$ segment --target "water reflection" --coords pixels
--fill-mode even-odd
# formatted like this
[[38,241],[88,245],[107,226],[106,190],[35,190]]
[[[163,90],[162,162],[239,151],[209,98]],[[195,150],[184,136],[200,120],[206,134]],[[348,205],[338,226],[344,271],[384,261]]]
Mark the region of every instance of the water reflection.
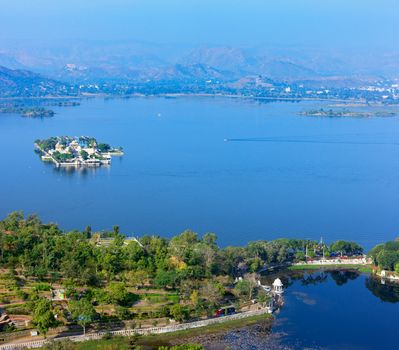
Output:
[[[397,344],[396,333],[399,296],[399,284],[382,284],[380,280],[356,270],[292,271],[281,270],[263,274],[261,279],[262,285],[270,285],[276,277],[281,279],[285,287],[284,297],[286,301],[285,305],[280,311],[275,313],[272,328],[265,323],[263,327],[258,325],[230,331],[224,336],[217,339],[210,339],[208,348],[212,350],[221,350],[227,347],[234,350],[244,349],[263,350],[297,350],[310,349],[314,350],[365,349],[369,350],[380,349],[390,349],[397,348],[392,344]],[[380,337],[374,335],[379,333]]]
[[330,274],[331,278],[334,280],[337,286],[341,286],[349,282],[354,280],[360,276],[360,273],[356,271],[352,271],[348,270],[350,271],[331,271]]
[[303,286],[315,285],[327,282],[330,277],[334,281],[337,286],[342,286],[349,282],[354,280],[360,276],[359,272],[355,270],[351,270],[313,271],[308,271],[282,271],[264,275],[263,279],[267,285],[274,278],[278,277],[282,280],[285,287],[288,288],[294,284],[294,282],[299,282]]
[[371,291],[372,294],[377,297],[384,302],[397,303],[399,302],[399,284],[389,283],[382,284],[380,280],[370,276],[370,277],[366,279],[365,284],[366,288]]
[[[341,287],[345,285],[349,282],[358,279],[361,275],[361,273],[355,270],[333,270],[329,271],[280,271],[267,274],[262,277],[262,283],[267,284],[275,278],[278,277],[283,281],[284,286],[288,289],[296,283],[298,283],[303,286],[314,286],[328,282],[330,280],[334,281],[336,286]],[[399,284],[385,281],[384,285],[379,279],[369,275],[365,280],[365,286],[374,296],[385,302],[395,303],[399,303]]]
[[96,172],[110,169],[110,166],[104,165],[100,166],[87,167],[77,166],[69,166],[59,167],[53,166],[53,170],[55,174],[62,175],[74,175],[83,177],[87,177],[89,175],[94,175]]

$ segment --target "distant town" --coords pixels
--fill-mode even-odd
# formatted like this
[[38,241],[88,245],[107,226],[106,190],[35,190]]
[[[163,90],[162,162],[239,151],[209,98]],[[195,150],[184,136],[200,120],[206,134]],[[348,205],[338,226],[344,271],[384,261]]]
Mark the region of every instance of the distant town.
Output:
[[[71,81],[69,75],[59,76],[60,80],[55,80],[49,77],[25,70],[15,70],[0,66],[0,80],[7,89],[0,84],[0,98],[7,99],[0,102],[0,107],[7,108],[4,112],[12,112],[11,108],[17,106],[17,101],[12,104],[12,99],[33,98],[72,98],[102,96],[129,96],[200,95],[242,97],[262,100],[322,100],[339,101],[377,105],[394,105],[399,104],[399,80],[394,78],[352,79],[342,77],[337,80],[320,77],[316,79],[300,78],[290,81],[283,79],[271,78],[266,75],[249,73],[241,75],[227,74],[222,74],[211,67],[199,64],[190,65],[176,65],[168,75],[164,72],[154,76],[147,72],[143,72],[143,76],[130,79],[115,77],[111,80],[98,76],[83,76],[79,79]],[[65,69],[68,74],[79,69],[72,65],[68,65]],[[77,101],[67,101],[66,105],[76,105]],[[30,106],[26,102],[23,107]],[[21,113],[21,109],[13,112]]]

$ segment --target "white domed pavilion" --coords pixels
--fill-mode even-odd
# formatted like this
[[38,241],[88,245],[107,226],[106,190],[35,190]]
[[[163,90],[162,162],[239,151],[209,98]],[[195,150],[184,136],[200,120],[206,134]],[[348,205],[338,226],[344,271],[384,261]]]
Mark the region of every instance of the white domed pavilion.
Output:
[[283,293],[283,285],[282,281],[278,278],[276,279],[275,280],[272,285],[273,285],[273,292],[279,294]]

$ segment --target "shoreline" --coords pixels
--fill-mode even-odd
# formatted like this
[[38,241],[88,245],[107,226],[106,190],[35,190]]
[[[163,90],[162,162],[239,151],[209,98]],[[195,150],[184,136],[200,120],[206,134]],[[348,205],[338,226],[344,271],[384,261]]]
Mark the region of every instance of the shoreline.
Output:
[[159,343],[174,345],[180,344],[186,342],[194,343],[212,341],[209,337],[217,337],[228,333],[234,331],[254,326],[262,322],[267,322],[267,324],[271,329],[274,319],[274,317],[270,314],[261,314],[263,315],[252,316],[239,320],[233,320],[220,323],[216,325],[207,326],[199,328],[158,335],[152,335],[144,336],[138,340],[138,345],[147,346],[153,346]]
[[330,102],[348,104],[357,104],[361,107],[370,106],[368,107],[381,106],[397,106],[397,104],[389,104],[385,105],[379,102],[369,103],[364,100],[351,99],[349,100],[333,98],[302,97],[287,97],[251,96],[231,94],[220,94],[198,93],[172,93],[152,94],[148,95],[142,94],[134,94],[116,95],[99,93],[97,94],[84,94],[77,96],[44,96],[22,97],[18,96],[14,97],[0,97],[0,101],[27,100],[55,100],[59,99],[66,100],[73,99],[78,100],[96,98],[113,98],[117,99],[130,98],[152,98],[161,97],[165,98],[194,97],[217,98],[239,99],[246,100],[258,100],[282,102]]
[[140,336],[139,341],[147,345],[151,343],[163,341],[163,342],[177,339],[191,338],[199,335],[221,333],[230,331],[235,328],[241,328],[253,325],[262,320],[267,320],[272,321],[273,317],[266,308],[261,310],[238,313],[234,315],[217,318],[212,318],[201,321],[196,321],[178,324],[170,326],[148,328],[136,329],[128,329],[112,331],[101,331],[94,333],[90,333],[79,335],[49,338],[34,340],[23,342],[9,343],[0,345],[0,350],[12,350],[41,347],[52,341],[58,342],[67,341],[71,341],[75,343],[86,343],[103,341],[106,336],[112,338],[119,337],[128,339],[133,336]]
[[[155,346],[171,346],[189,342],[190,343],[198,343],[210,345],[206,349],[221,350],[226,348],[220,348],[215,345],[220,343],[222,338],[231,332],[236,332],[244,331],[247,327],[255,326],[265,321],[269,330],[267,337],[271,336],[271,328],[275,317],[267,311],[266,307],[259,310],[242,312],[229,316],[182,323],[160,327],[152,327],[148,328],[112,330],[114,331],[102,330],[84,335],[73,335],[67,336],[33,340],[17,343],[9,343],[0,345],[0,350],[9,350],[40,347],[49,342],[70,341],[77,345],[77,350],[79,350],[82,342],[86,343],[90,346],[102,345],[107,342],[125,342],[134,337],[138,336],[137,340],[137,345],[148,347]],[[313,271],[356,270],[361,273],[367,273],[373,276],[379,277],[378,273],[373,273],[372,265],[364,264],[299,264],[283,267],[283,272],[312,270]]]

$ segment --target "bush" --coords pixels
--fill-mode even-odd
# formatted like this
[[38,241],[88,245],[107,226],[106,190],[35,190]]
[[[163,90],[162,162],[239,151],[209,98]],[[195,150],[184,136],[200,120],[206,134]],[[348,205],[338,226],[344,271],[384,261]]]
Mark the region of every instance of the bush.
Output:
[[26,307],[22,306],[16,306],[18,307],[7,308],[7,312],[8,314],[19,315],[28,315],[30,314],[30,310]]
[[120,320],[127,320],[132,318],[132,315],[128,308],[119,305],[115,307],[116,315]]
[[21,299],[25,301],[28,300],[29,296],[29,294],[20,289],[18,289],[16,295]]
[[93,292],[93,300],[94,300],[100,304],[109,304],[111,301],[111,299],[109,295],[105,290],[101,289],[94,289]]
[[71,341],[67,340],[63,340],[61,341],[53,341],[45,343],[45,344],[42,348],[42,350],[71,350],[75,349],[75,346]]
[[33,290],[37,292],[46,291],[51,291],[51,286],[49,284],[45,283],[39,283],[34,286]]
[[181,322],[189,318],[189,312],[187,308],[185,308],[179,304],[175,304],[170,307],[170,314],[176,321]]

